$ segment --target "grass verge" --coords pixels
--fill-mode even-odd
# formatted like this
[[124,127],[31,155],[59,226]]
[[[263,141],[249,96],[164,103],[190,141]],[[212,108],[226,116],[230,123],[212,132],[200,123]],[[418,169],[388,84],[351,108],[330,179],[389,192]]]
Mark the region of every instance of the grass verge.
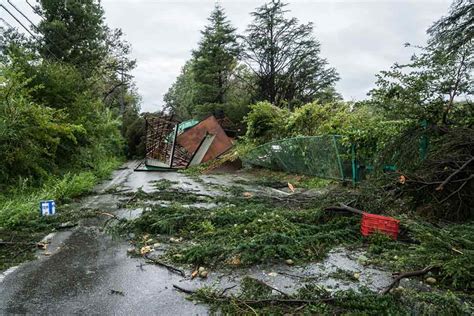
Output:
[[[49,232],[56,227],[59,223],[68,221],[77,217],[72,210],[68,210],[65,204],[78,197],[90,192],[99,181],[105,178],[123,162],[117,158],[110,158],[98,162],[94,169],[77,173],[67,173],[61,177],[52,177],[40,188],[17,188],[6,195],[0,195],[0,240],[13,243],[0,245],[0,271],[10,266],[18,264],[33,257],[34,243],[39,241],[45,233]],[[57,207],[57,215],[50,217],[39,217],[39,201],[55,199]]]

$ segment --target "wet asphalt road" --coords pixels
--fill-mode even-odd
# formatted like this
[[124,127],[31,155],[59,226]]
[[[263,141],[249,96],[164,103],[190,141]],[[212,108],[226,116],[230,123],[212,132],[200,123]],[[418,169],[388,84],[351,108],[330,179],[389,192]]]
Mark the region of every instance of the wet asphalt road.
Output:
[[[176,292],[173,288],[173,283],[188,289],[196,289],[206,285],[223,288],[238,285],[244,276],[251,276],[286,292],[291,293],[301,286],[301,277],[317,277],[316,283],[336,290],[341,289],[356,288],[362,285],[378,291],[392,282],[390,272],[362,265],[358,259],[363,253],[357,250],[334,249],[325,260],[300,266],[290,266],[278,264],[220,271],[212,270],[208,278],[189,280],[190,268],[186,270],[187,278],[171,273],[163,267],[145,264],[144,259],[127,257],[128,242],[120,238],[114,238],[102,230],[107,216],[83,219],[78,226],[71,230],[58,232],[51,239],[47,251],[38,251],[38,260],[26,263],[13,270],[0,274],[0,315],[20,314],[65,315],[208,315],[208,306],[197,305],[186,299],[185,294]],[[133,172],[136,163],[131,162],[113,173],[112,178],[96,187],[95,192],[74,205],[74,209],[91,208],[129,218],[138,217],[145,206],[135,210],[119,209],[120,199],[129,199],[118,193],[111,193],[110,189],[116,188],[116,192],[134,192],[140,189],[149,192],[155,190],[153,181],[164,179],[174,181],[174,187],[203,195],[222,195],[225,187],[236,184],[236,180],[243,180],[242,175],[232,175],[226,174],[202,176],[196,181],[180,173],[158,172]],[[330,275],[340,269],[360,274],[360,282],[344,283]],[[275,194],[274,189],[251,186],[244,186],[245,191],[252,191],[256,194]],[[209,207],[211,203],[194,203],[195,207]],[[227,293],[239,291],[238,286]],[[287,275],[301,275],[297,279]]]
[[[57,234],[50,243],[50,256],[39,255],[39,259],[22,265],[0,280],[0,315],[18,314],[66,315],[71,314],[96,315],[202,315],[207,314],[206,306],[196,305],[172,289],[172,284],[186,284],[186,280],[159,267],[150,265],[143,265],[143,260],[139,258],[131,258],[127,256],[127,243],[122,240],[115,240],[100,229],[102,223],[101,219],[89,219],[71,231]],[[102,194],[111,187],[133,185],[127,189],[135,190],[140,184],[146,186],[149,181],[159,179],[160,173],[133,172],[134,163],[128,163],[124,169],[114,172],[112,180],[98,186],[96,194],[89,197],[82,202],[83,206],[97,207],[113,212],[117,201],[112,197]],[[120,291],[114,295],[111,290]]]

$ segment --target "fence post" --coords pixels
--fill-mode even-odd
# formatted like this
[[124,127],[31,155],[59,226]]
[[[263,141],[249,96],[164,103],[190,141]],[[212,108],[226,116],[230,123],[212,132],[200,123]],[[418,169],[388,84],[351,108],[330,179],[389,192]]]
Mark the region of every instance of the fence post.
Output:
[[353,186],[355,186],[359,179],[357,163],[356,156],[356,146],[353,142],[351,145],[351,157],[352,175],[352,182]]
[[341,176],[341,180],[344,180],[344,175],[342,163],[340,158],[339,151],[337,146],[336,137],[337,136],[333,135],[333,141],[336,153],[339,169]]

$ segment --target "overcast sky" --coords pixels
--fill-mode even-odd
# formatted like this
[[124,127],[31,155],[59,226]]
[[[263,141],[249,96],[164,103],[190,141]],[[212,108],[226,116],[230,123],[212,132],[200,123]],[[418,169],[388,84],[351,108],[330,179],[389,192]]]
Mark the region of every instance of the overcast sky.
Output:
[[[429,1],[417,0],[375,0],[371,1],[335,0],[289,0],[290,15],[297,17],[302,23],[313,22],[315,26],[314,32],[321,45],[321,53],[338,72],[341,78],[337,85],[337,89],[346,100],[361,100],[374,85],[376,72],[389,68],[395,61],[407,61],[412,52],[409,48],[404,48],[403,43],[421,44],[426,42],[426,30],[434,20],[447,13],[451,0],[433,0]],[[138,61],[134,74],[138,90],[143,99],[141,111],[157,111],[162,107],[164,94],[180,72],[181,68],[191,55],[191,50],[195,48],[200,37],[200,31],[207,23],[207,18],[213,8],[215,1],[199,0],[169,1],[157,0],[102,0],[108,26],[122,29],[133,48],[133,56]],[[239,33],[243,33],[251,19],[249,13],[266,1],[251,0],[239,1],[221,0],[220,4],[224,7],[228,17]],[[34,15],[23,0],[13,0],[17,5],[31,15]],[[16,23],[7,17],[11,25]]]

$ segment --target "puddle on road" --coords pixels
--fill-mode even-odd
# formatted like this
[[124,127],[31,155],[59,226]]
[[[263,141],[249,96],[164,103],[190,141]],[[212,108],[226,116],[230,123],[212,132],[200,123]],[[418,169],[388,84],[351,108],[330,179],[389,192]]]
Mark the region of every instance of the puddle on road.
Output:
[[119,218],[122,219],[131,220],[139,218],[143,212],[143,207],[139,207],[141,208],[129,209],[120,209],[113,213]]

